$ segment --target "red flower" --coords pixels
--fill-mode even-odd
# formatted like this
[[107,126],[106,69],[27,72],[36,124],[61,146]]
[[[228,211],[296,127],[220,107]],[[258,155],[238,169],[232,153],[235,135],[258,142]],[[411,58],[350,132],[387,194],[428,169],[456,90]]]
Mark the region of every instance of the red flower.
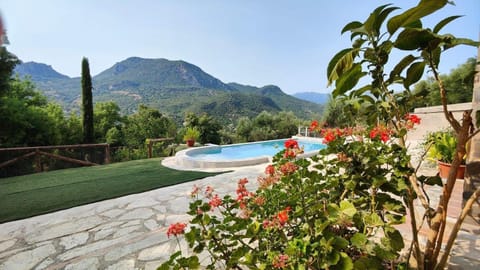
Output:
[[238,185],[244,185],[248,183],[248,179],[247,178],[243,178],[238,181]]
[[285,148],[290,149],[297,149],[299,148],[298,143],[297,141],[292,139],[287,139],[289,140],[286,140],[284,144],[285,146]]
[[286,267],[287,267],[289,256],[285,254],[279,254],[281,255],[277,255],[273,260],[272,264],[274,268],[278,268],[282,269]]
[[414,124],[420,124],[421,120],[417,115],[413,115],[407,114],[406,117],[407,120],[412,122]]
[[274,166],[270,164],[270,165],[267,166],[265,170],[265,173],[269,175],[273,175],[275,172],[275,168]]
[[390,138],[391,131],[386,128],[386,127],[380,125],[378,126],[377,126],[370,131],[370,137],[371,139],[375,139],[379,136],[380,136],[380,140],[386,143]]
[[211,206],[212,212],[213,210],[213,209],[221,205],[222,205],[222,200],[223,199],[219,198],[218,194],[216,194],[213,196],[214,197],[210,199],[209,204]]
[[281,165],[280,170],[283,173],[281,174],[287,175],[292,173],[295,172],[298,168],[294,163],[290,162],[286,162],[285,164]]
[[265,203],[265,198],[260,196],[258,196],[254,198],[254,202],[256,205],[261,206]]
[[170,225],[167,231],[167,235],[169,238],[171,234],[172,235],[176,236],[180,234],[183,234],[186,226],[188,225],[184,223],[176,222],[178,223],[172,224]]
[[285,150],[284,157],[285,158],[295,158],[296,156],[296,152],[293,150],[288,148]]
[[328,144],[329,143],[336,139],[338,133],[340,132],[330,129],[324,129],[323,131],[322,129],[323,142],[324,144]]
[[277,214],[277,218],[280,224],[280,225],[284,225],[289,219],[288,212],[291,210],[290,207],[286,207],[285,209],[281,211]]
[[311,131],[315,130],[319,125],[318,121],[316,120],[315,120],[311,122],[309,129]]

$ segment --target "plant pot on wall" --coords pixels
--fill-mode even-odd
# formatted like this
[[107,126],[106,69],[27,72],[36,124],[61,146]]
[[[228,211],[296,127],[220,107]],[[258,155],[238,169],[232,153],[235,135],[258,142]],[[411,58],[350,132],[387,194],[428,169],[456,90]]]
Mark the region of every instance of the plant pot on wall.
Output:
[[195,140],[191,139],[187,140],[186,141],[188,147],[193,147],[195,143]]
[[[439,172],[439,176],[442,178],[447,178],[451,168],[451,164],[439,161],[438,162]],[[466,169],[466,165],[460,165],[457,171],[456,179],[464,179],[465,169]]]

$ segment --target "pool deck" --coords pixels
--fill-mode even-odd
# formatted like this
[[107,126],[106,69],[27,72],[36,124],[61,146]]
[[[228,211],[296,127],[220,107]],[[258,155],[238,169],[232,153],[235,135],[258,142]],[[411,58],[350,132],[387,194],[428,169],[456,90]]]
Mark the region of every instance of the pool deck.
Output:
[[[239,179],[247,178],[251,181],[246,185],[249,190],[256,188],[256,177],[264,172],[265,164],[233,168],[210,168],[203,171],[216,171],[233,170],[230,172],[169,187],[81,206],[48,214],[11,222],[0,224],[0,270],[45,269],[65,269],[69,270],[92,269],[120,270],[125,269],[155,269],[176,249],[176,242],[167,238],[166,231],[169,224],[188,221],[189,216],[185,214],[188,208],[189,195],[193,185],[204,186],[210,185],[215,188],[215,192],[221,194],[234,194]],[[450,262],[450,269],[475,269],[480,263],[480,230],[477,224],[464,224],[455,244]],[[458,190],[449,210],[449,217],[450,226],[458,214],[458,195],[462,192]],[[162,163],[166,166],[182,169],[173,158],[168,158]],[[405,226],[400,228],[407,241],[409,238],[409,227]],[[439,189],[428,190],[432,198],[439,195]],[[456,188],[463,188],[460,181]],[[429,168],[425,168],[425,172],[432,172]]]

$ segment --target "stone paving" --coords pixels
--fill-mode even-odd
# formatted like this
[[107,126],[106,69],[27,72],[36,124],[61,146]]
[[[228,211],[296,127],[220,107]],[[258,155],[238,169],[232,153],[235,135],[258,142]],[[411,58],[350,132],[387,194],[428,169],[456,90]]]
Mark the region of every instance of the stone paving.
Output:
[[[266,164],[254,166],[237,168],[230,172],[212,177],[164,188],[73,208],[27,219],[0,224],[0,270],[45,269],[63,269],[70,270],[93,269],[121,270],[126,269],[156,269],[177,247],[177,242],[167,238],[166,232],[168,225],[177,222],[186,222],[190,217],[184,213],[188,210],[189,194],[194,184],[202,187],[212,185],[218,194],[234,193],[238,179],[246,177],[250,180],[251,189],[255,187],[257,176],[263,172]],[[480,241],[478,227],[460,231],[454,250],[450,265],[450,269],[475,269],[480,263]],[[166,159],[164,164],[171,167],[176,167],[172,159]]]
[[188,221],[189,216],[185,214],[188,209],[189,195],[194,184],[204,187],[210,185],[215,188],[215,193],[224,194],[235,191],[238,179],[246,177],[251,180],[252,189],[258,175],[264,170],[265,165],[238,168],[231,172],[169,187],[86,205],[31,218],[0,224],[0,270],[43,269],[47,270],[60,269],[70,270],[95,269],[119,270],[124,269],[156,269],[177,247],[176,241],[167,238],[166,231],[169,224]]

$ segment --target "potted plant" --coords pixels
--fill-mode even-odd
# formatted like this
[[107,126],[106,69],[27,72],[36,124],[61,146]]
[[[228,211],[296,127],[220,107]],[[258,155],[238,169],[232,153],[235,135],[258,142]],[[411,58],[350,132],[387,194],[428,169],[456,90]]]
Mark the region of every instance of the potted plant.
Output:
[[183,138],[184,140],[187,144],[187,146],[191,147],[194,146],[196,140],[199,138],[200,134],[199,130],[197,128],[193,127],[188,127]]
[[[452,130],[445,130],[431,133],[427,135],[426,144],[429,146],[427,154],[428,159],[432,160],[437,162],[439,169],[439,174],[441,178],[447,178],[449,173],[452,161],[453,161],[456,150],[457,143],[455,135]],[[464,158],[457,172],[456,179],[463,179],[466,167]]]

